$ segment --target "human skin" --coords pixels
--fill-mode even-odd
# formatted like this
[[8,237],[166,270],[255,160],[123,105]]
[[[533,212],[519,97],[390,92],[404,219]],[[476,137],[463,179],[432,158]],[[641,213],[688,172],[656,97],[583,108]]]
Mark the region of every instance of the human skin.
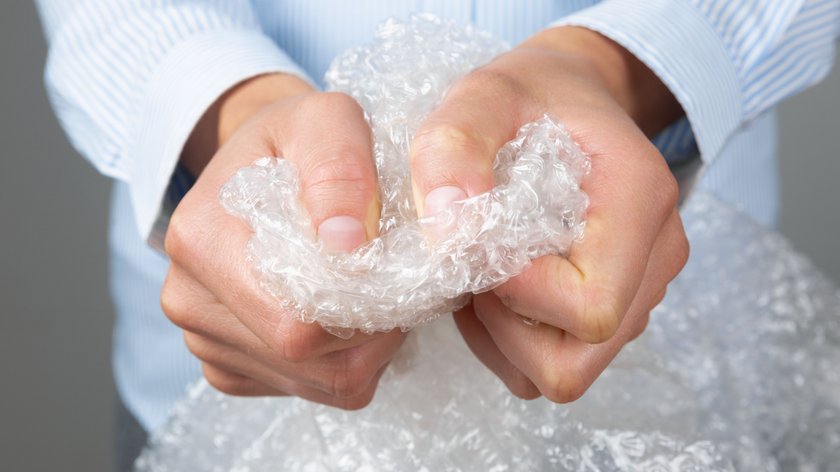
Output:
[[419,129],[413,142],[412,167],[416,204],[437,210],[454,200],[481,193],[492,187],[492,160],[496,149],[514,136],[518,127],[548,113],[565,123],[575,140],[591,157],[592,171],[580,185],[590,197],[584,240],[574,245],[567,257],[548,256],[535,260],[529,269],[493,291],[475,296],[471,305],[455,314],[456,323],[470,348],[518,397],[533,398],[542,395],[555,402],[570,402],[580,397],[625,344],[643,332],[650,312],[664,297],[667,284],[679,273],[688,258],[688,244],[677,209],[678,187],[663,158],[648,139],[683,114],[679,104],[653,73],[619,45],[588,29],[556,28],[542,32],[458,82]]
[[300,171],[301,197],[328,251],[348,251],[377,234],[379,209],[371,151],[371,132],[357,103],[344,94],[315,92],[307,83],[290,76],[272,75],[256,78],[231,90],[204,116],[185,147],[181,162],[200,177],[173,214],[164,244],[171,262],[160,298],[164,313],[184,331],[185,344],[202,362],[203,373],[211,385],[224,392],[237,395],[292,395],[347,409],[363,408],[372,399],[379,376],[406,336],[400,330],[372,335],[357,333],[348,341],[332,336],[317,325],[301,323],[296,315],[280,308],[278,301],[263,291],[245,256],[245,246],[252,233],[246,223],[226,213],[219,203],[219,188],[240,168],[263,156],[281,155],[293,162]]
[[[592,171],[581,185],[590,197],[585,238],[566,257],[548,256],[538,259],[527,271],[491,292],[475,296],[472,303],[455,314],[456,324],[473,353],[519,397],[568,402],[580,397],[625,344],[644,331],[650,310],[662,300],[667,285],[686,264],[688,245],[676,207],[678,194],[676,182],[649,138],[683,113],[665,86],[634,57],[618,45],[587,29],[564,27],[544,31],[460,80],[422,125],[412,145],[411,166],[417,207],[424,216],[446,208],[451,202],[492,189],[492,161],[497,149],[514,136],[519,127],[547,112],[562,121],[592,160]],[[185,147],[181,161],[199,177],[173,215],[165,243],[171,264],[161,297],[165,314],[184,331],[187,347],[201,360],[206,379],[219,390],[236,395],[293,395],[344,408],[361,408],[371,400],[381,373],[405,338],[399,331],[339,339],[279,308],[275,300],[263,292],[243,256],[250,231],[244,222],[225,213],[218,201],[218,190],[237,169],[264,155],[280,155],[296,164],[301,174],[301,199],[313,218],[313,227],[329,251],[348,251],[376,235],[378,208],[369,129],[358,106],[345,95],[315,92],[305,82],[285,74],[256,77],[229,91],[205,114]]]

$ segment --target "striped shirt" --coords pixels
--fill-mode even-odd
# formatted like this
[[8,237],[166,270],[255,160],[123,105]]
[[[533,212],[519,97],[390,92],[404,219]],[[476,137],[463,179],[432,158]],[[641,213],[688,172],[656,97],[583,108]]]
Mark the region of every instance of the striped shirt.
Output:
[[389,16],[404,17],[421,10],[476,25],[513,44],[549,26],[574,25],[593,29],[621,44],[647,65],[673,93],[686,115],[653,140],[670,163],[680,163],[699,152],[704,167],[700,185],[771,226],[775,221],[777,205],[775,104],[824,78],[831,68],[840,24],[840,0],[486,0],[358,0],[350,3],[321,0],[38,0],[38,6],[50,48],[44,78],[55,112],[74,147],[104,174],[115,179],[111,225],[111,287],[117,313],[114,344],[114,374],[122,399],[148,430],[160,425],[187,384],[200,376],[199,363],[188,354],[178,329],[168,323],[158,306],[158,296],[168,262],[146,243],[159,243],[170,212],[192,181],[176,164],[183,145],[200,116],[226,89],[247,78],[274,71],[296,74],[318,84],[332,58],[344,49],[369,41],[376,25]]

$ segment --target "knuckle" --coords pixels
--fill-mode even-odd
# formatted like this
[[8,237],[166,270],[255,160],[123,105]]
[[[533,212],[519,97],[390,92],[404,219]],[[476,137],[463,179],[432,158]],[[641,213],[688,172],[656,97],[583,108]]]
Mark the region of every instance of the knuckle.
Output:
[[[651,308],[652,309],[659,305],[664,299],[667,293],[667,287],[662,289],[662,291],[657,294],[655,299],[653,300],[653,304]],[[646,320],[645,322],[645,326],[647,324]]]
[[276,346],[279,348],[275,350],[280,356],[279,362],[285,361],[296,364],[305,362],[311,359],[314,355],[314,343],[312,339],[303,332],[299,337],[292,334],[284,334],[277,337]]
[[368,406],[372,401],[375,395],[375,388],[370,388],[356,396],[347,398],[340,398],[338,406],[342,409],[350,411],[360,410]]
[[317,103],[330,108],[333,109],[337,107],[350,108],[361,112],[361,108],[358,104],[355,99],[345,93],[332,91],[329,91],[318,94],[314,94],[313,97]]
[[588,388],[589,384],[582,377],[577,370],[561,371],[563,370],[553,370],[544,374],[546,380],[540,389],[541,393],[549,400],[555,403],[571,403],[581,398]]
[[557,325],[563,324],[560,318],[566,315],[577,317],[583,312],[584,301],[582,287],[574,280],[562,277],[557,258],[547,258],[533,262],[532,266],[518,276],[514,283],[505,290],[506,306],[518,313],[557,321]]
[[176,326],[186,331],[195,331],[199,329],[198,320],[193,314],[192,307],[185,303],[183,296],[177,289],[168,277],[161,290],[160,301],[161,309],[167,318]]
[[228,395],[241,396],[249,395],[253,391],[253,387],[248,379],[244,377],[228,373],[219,369],[213,368],[205,363],[202,366],[204,376],[208,383],[217,390]]
[[200,336],[185,331],[184,336],[184,341],[189,352],[199,359],[204,362],[216,363],[221,359],[217,349]]
[[494,293],[497,297],[502,305],[512,311],[519,312],[518,308],[520,308],[520,302],[518,294],[507,285],[509,284],[504,284],[494,289]]
[[[437,115],[429,118],[415,135],[411,145],[410,160],[411,173],[417,189],[422,195],[436,188],[444,186],[458,186],[464,188],[470,187],[476,190],[486,185],[488,190],[493,179],[492,158],[498,149],[493,136],[486,133],[479,133],[466,122],[465,113],[457,113],[448,116],[442,107],[437,111]],[[455,103],[449,107],[458,107]]]
[[189,230],[190,226],[184,220],[183,213],[176,210],[171,217],[164,239],[164,249],[167,255],[174,261],[180,260],[187,256],[190,246],[189,241],[193,240]]
[[535,387],[531,386],[509,386],[508,387],[512,394],[516,397],[522,400],[532,400],[540,397],[541,393]]
[[647,327],[649,323],[650,317],[650,312],[645,312],[640,318],[632,332],[630,338],[631,341],[634,340],[643,334]]
[[509,376],[505,383],[512,394],[518,398],[525,400],[531,400],[539,397],[541,394],[539,390],[525,375],[517,371],[516,373]]
[[619,301],[615,295],[604,289],[593,290],[594,295],[588,297],[581,321],[581,336],[582,340],[588,343],[595,344],[601,343],[610,339],[617,331],[624,313],[621,311]]
[[189,267],[191,263],[204,259],[209,251],[208,245],[212,245],[212,236],[206,225],[197,223],[199,216],[206,210],[190,201],[190,195],[186,195],[170,218],[164,238],[164,250],[171,261]]
[[433,122],[423,127],[416,133],[413,143],[413,151],[412,156],[423,156],[424,161],[434,159],[438,156],[447,159],[454,155],[463,155],[479,153],[484,150],[484,145],[465,125],[449,122]]
[[[334,370],[330,388],[334,396],[340,398],[349,399],[357,397],[361,395],[366,391],[371,379],[371,373],[364,358],[351,352],[339,352],[340,357],[339,366]],[[346,351],[353,351],[352,348]]]
[[681,271],[683,267],[687,264],[690,256],[690,243],[684,231],[680,231],[678,237],[676,254],[677,268],[677,272]]
[[182,316],[183,312],[177,292],[171,279],[172,275],[170,271],[162,287],[160,297],[160,305],[162,310],[169,320],[173,322],[177,326],[181,327]]
[[489,67],[483,67],[474,71],[462,80],[455,92],[473,93],[478,90],[488,94],[493,97],[504,98],[516,97],[524,94],[525,90],[525,86],[519,78],[507,72]]
[[[184,304],[180,301],[168,302],[170,305],[170,310],[164,312],[172,323],[186,332],[200,332],[204,327],[201,322],[201,318],[198,314],[193,312],[189,307],[181,306]],[[178,298],[177,295],[172,298]]]
[[349,372],[343,371],[338,371],[334,373],[331,384],[331,390],[334,396],[338,398],[351,398],[359,394],[363,390],[363,386],[359,379]]
[[274,352],[279,356],[278,360],[293,363],[300,363],[309,361],[318,356],[328,344],[332,338],[318,324],[302,322],[297,313],[286,312],[279,316],[284,319],[276,327],[272,336]]
[[322,116],[324,112],[334,113],[336,109],[343,110],[352,110],[361,112],[361,108],[355,100],[346,94],[339,92],[323,92],[309,94],[299,103],[299,111],[306,115]]
[[306,167],[303,179],[304,183],[304,191],[308,196],[316,198],[330,197],[342,200],[355,197],[371,198],[375,186],[373,169],[371,163],[357,158],[346,151],[336,151],[330,157],[308,160],[312,162]]
[[669,213],[675,208],[676,208],[679,200],[680,193],[678,184],[676,180],[670,172],[660,180],[658,198],[659,200]]

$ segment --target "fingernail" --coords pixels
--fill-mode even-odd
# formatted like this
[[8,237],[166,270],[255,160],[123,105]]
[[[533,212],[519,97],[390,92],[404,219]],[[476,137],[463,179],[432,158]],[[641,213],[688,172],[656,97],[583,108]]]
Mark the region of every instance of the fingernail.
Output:
[[318,227],[318,237],[322,241],[327,252],[334,253],[347,253],[351,252],[366,241],[365,229],[361,221],[355,218],[348,216],[336,216],[324,220]]
[[454,202],[466,199],[467,195],[462,189],[452,186],[439,187],[429,192],[425,198],[424,204],[425,216],[432,216],[448,209]]

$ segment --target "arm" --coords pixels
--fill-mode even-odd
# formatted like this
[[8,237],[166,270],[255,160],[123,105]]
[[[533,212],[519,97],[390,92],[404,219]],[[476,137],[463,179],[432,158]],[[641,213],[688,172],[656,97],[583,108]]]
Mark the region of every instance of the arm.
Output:
[[762,0],[755,2],[724,0],[656,0],[641,2],[630,0],[608,0],[555,22],[553,27],[578,26],[595,31],[619,44],[650,69],[671,92],[680,104],[690,124],[703,159],[707,162],[714,160],[728,139],[740,126],[791,96],[823,79],[831,69],[840,28],[840,0]]
[[406,336],[399,331],[339,340],[316,325],[300,323],[296,315],[263,290],[244,257],[250,230],[245,223],[225,212],[219,203],[219,188],[236,170],[263,156],[282,156],[294,162],[300,171],[302,200],[327,251],[347,251],[377,234],[378,206],[369,130],[360,107],[347,96],[316,92],[296,65],[260,31],[248,1],[109,1],[40,0],[39,7],[50,43],[46,75],[48,91],[59,118],[75,147],[105,174],[128,182],[139,229],[157,243],[169,215],[161,211],[162,198],[178,161],[198,178],[173,214],[164,240],[171,265],[161,294],[162,311],[183,330],[187,348],[201,360],[206,379],[219,390],[238,395],[293,395],[345,408],[359,408],[371,400],[381,373]]
[[226,91],[238,83],[261,74],[281,72],[305,78],[305,74],[268,38],[262,33],[248,1],[215,0],[198,2],[184,0],[115,2],[106,0],[39,0],[37,3],[49,44],[45,77],[48,93],[59,120],[75,148],[103,174],[129,182],[136,221],[143,236],[160,243],[165,226],[168,216],[160,211],[167,185],[188,137],[204,112]]
[[[737,128],[786,96],[819,80],[830,68],[840,9],[838,0],[776,2],[704,1],[655,1],[608,0],[557,23],[457,83],[420,129],[413,144],[412,171],[418,208],[427,214],[447,206],[451,201],[485,191],[493,185],[490,172],[494,153],[520,126],[547,111],[566,123],[579,145],[592,156],[592,172],[581,184],[590,197],[585,240],[573,247],[567,259],[549,255],[534,261],[527,271],[492,291],[475,296],[472,305],[456,314],[456,323],[473,352],[519,396],[530,398],[543,395],[556,402],[578,399],[626,343],[643,331],[651,309],[664,297],[667,285],[680,271],[688,257],[688,245],[677,209],[677,184],[650,139],[685,113],[704,159],[710,162]],[[522,318],[538,320],[537,325],[522,323]]]

